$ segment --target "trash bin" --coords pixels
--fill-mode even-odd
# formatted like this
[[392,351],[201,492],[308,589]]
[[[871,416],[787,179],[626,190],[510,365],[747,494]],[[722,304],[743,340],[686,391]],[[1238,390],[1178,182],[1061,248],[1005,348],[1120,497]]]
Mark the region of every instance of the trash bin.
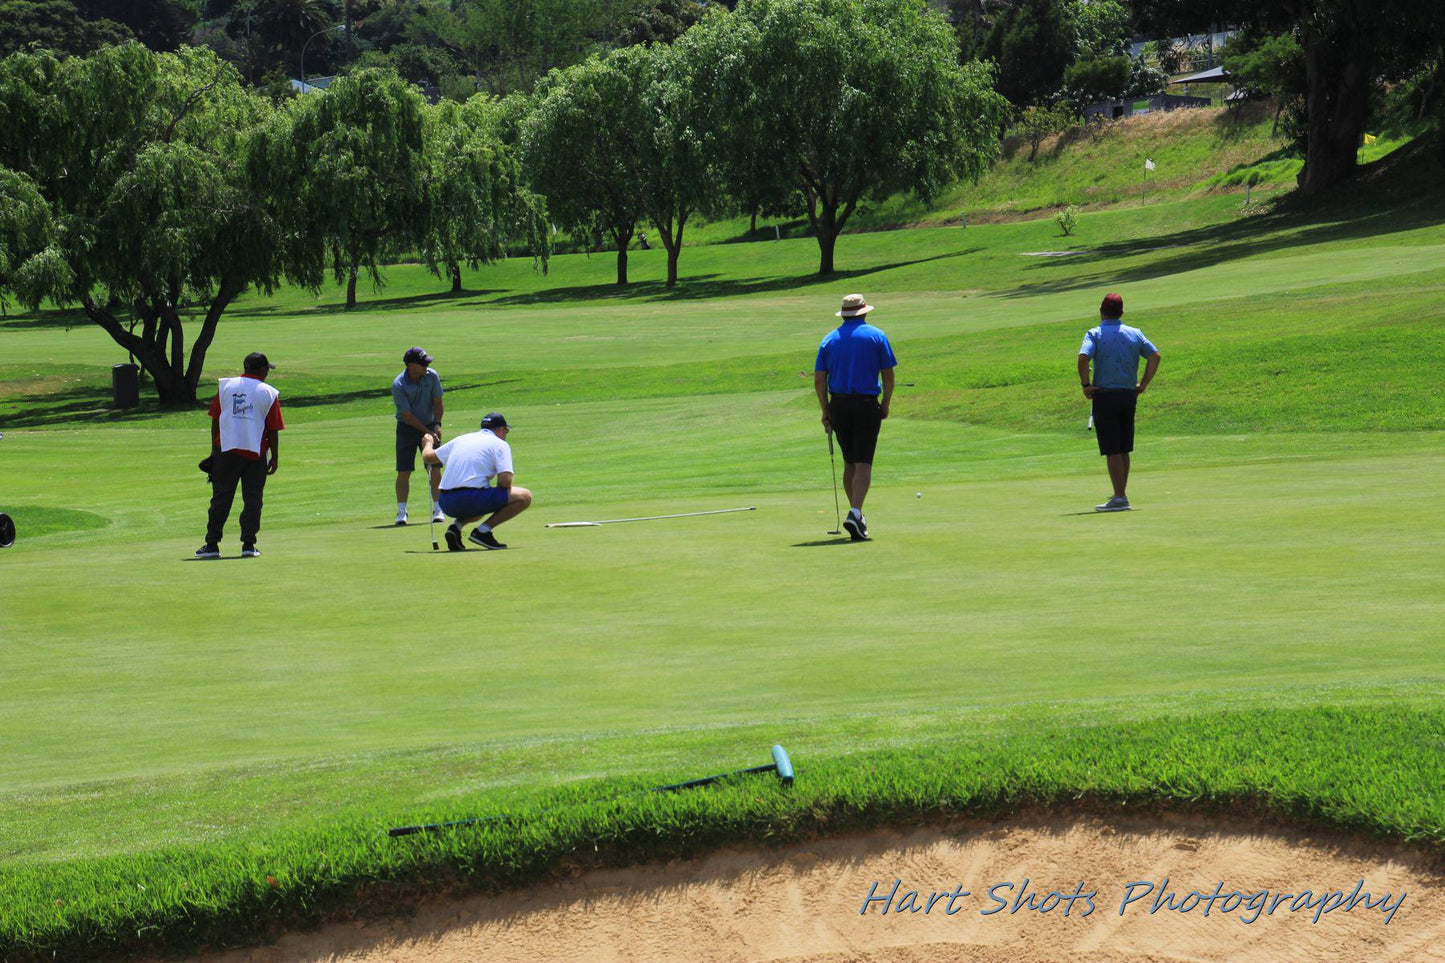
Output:
[[132,363],[114,365],[112,370],[113,390],[113,406],[118,409],[136,408],[139,404],[139,367]]

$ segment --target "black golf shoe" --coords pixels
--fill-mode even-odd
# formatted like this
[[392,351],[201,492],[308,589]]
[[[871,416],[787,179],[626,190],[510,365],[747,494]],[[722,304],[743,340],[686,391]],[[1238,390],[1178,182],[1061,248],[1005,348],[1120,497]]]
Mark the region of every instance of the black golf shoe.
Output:
[[866,525],[861,515],[856,517],[851,513],[843,520],[843,527],[848,533],[852,541],[858,542],[868,540]]
[[478,529],[474,529],[469,536],[470,541],[489,550],[507,549],[507,545],[498,541],[493,532],[482,532]]
[[213,544],[207,543],[195,552],[194,557],[200,559],[215,559],[220,557],[220,552],[218,546]]
[[261,552],[254,543],[248,543],[243,545],[241,556],[245,558],[261,557]]
[[445,540],[449,551],[465,551],[465,546],[463,542],[463,536],[461,528],[459,524],[454,523],[446,528],[444,535]]

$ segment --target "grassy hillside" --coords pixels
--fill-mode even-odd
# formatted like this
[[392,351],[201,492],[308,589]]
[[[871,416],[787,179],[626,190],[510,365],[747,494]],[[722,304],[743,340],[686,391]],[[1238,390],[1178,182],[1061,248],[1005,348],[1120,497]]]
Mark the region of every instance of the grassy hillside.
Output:
[[[1293,188],[1302,163],[1282,137],[1272,136],[1273,114],[1263,103],[1239,106],[1158,112],[1092,126],[1080,125],[1044,140],[1034,160],[1029,160],[1030,146],[1015,136],[1005,140],[1002,157],[978,183],[956,183],[927,205],[906,194],[864,203],[847,227],[854,232],[918,225],[957,226],[965,216],[970,224],[979,224],[1042,216],[1071,204],[1090,210],[1113,206],[1144,206],[1218,193],[1234,198],[1234,205],[1241,205],[1248,184],[1252,203],[1266,202]],[[710,243],[747,235],[747,219],[733,219],[690,228],[691,243]],[[1368,164],[1388,155],[1410,141],[1407,136],[1384,137],[1361,151],[1361,161]],[[791,220],[777,224],[783,236],[801,236],[807,232],[806,220]],[[773,236],[774,222],[764,219],[754,237],[764,239]],[[1157,169],[1146,174],[1144,160],[1153,159]]]

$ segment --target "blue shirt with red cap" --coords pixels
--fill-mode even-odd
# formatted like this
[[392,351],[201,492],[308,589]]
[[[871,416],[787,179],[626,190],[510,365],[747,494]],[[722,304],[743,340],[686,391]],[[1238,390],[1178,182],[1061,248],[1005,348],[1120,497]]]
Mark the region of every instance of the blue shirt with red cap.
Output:
[[1134,389],[1137,385],[1139,358],[1150,357],[1157,353],[1157,349],[1139,329],[1122,324],[1121,319],[1106,319],[1086,333],[1079,354],[1089,356],[1093,362],[1093,386],[1106,389]]

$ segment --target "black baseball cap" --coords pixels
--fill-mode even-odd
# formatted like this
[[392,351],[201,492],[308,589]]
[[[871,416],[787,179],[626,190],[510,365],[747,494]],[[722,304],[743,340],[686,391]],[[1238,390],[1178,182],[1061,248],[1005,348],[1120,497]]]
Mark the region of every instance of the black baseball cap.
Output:
[[433,356],[429,355],[422,347],[417,346],[409,349],[404,354],[403,359],[404,363],[416,363],[426,365],[430,365],[434,360]]
[[266,355],[260,352],[252,352],[245,357],[243,364],[245,370],[250,371],[275,369],[276,365],[270,363]]
[[490,429],[505,428],[510,429],[510,426],[503,415],[497,412],[492,412],[484,416],[480,424],[481,429]]

